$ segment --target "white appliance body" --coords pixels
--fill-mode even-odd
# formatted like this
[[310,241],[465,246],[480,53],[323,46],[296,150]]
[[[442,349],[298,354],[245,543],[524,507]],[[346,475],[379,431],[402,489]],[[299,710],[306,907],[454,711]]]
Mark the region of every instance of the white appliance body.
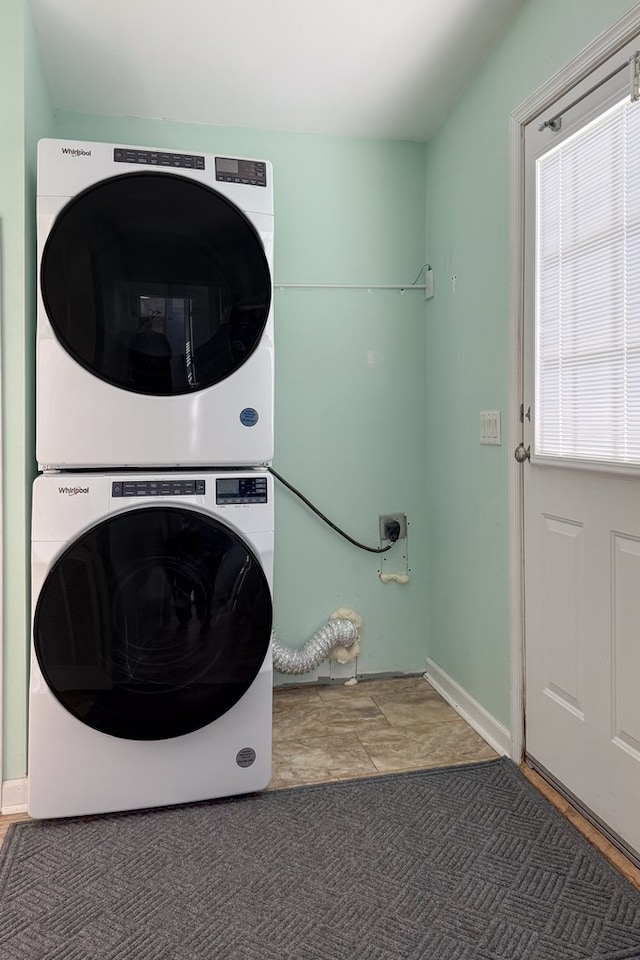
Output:
[[[34,482],[32,551],[33,633],[29,703],[29,814],[38,819],[169,805],[265,789],[270,779],[272,710],[271,601],[273,566],[273,478],[259,470],[224,473],[136,474],[48,474]],[[230,547],[211,578],[201,558],[207,553],[207,541]],[[211,579],[212,602],[207,615],[198,610],[198,588]],[[185,549],[183,531],[201,529],[206,536]],[[202,722],[208,711],[220,712],[219,697],[229,706],[211,722]],[[173,525],[182,546],[171,545],[168,531]],[[188,587],[174,588],[183,573],[190,578]],[[220,571],[231,560],[232,579]],[[116,725],[117,735],[103,731]],[[241,687],[233,686],[241,673]]]
[[271,163],[110,145],[45,139],[39,142],[37,211],[39,276],[37,301],[36,454],[40,469],[253,465],[269,463],[273,455],[273,193]]

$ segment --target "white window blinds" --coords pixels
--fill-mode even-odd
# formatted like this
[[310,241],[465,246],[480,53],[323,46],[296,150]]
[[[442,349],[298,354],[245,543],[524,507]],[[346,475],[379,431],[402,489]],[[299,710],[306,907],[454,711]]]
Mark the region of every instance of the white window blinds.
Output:
[[624,100],[537,160],[536,317],[536,352],[535,453],[542,456],[640,465],[640,104]]

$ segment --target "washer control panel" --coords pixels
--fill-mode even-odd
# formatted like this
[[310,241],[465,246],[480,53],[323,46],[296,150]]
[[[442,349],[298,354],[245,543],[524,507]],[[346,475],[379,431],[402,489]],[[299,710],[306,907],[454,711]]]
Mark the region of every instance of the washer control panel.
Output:
[[205,170],[205,156],[178,154],[161,151],[142,150],[116,147],[114,151],[114,162],[142,164],[144,165]]
[[112,481],[112,497],[121,497],[190,496],[206,494],[206,481],[202,479],[181,479],[171,480],[163,479],[161,480],[121,481]]
[[229,504],[244,504],[267,503],[267,477],[236,478],[230,477],[216,478],[216,503],[220,505]]

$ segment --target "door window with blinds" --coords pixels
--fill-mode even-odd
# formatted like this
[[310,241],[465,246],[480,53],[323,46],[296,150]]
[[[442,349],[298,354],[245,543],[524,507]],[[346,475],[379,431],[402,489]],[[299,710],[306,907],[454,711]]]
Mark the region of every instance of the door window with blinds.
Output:
[[[531,205],[535,210],[535,236],[530,238],[535,258],[531,302],[534,310],[533,379],[534,413],[533,458],[640,467],[640,103],[634,99],[628,69],[620,69],[604,83],[580,96],[573,109],[527,131]],[[627,67],[622,54],[616,59]]]

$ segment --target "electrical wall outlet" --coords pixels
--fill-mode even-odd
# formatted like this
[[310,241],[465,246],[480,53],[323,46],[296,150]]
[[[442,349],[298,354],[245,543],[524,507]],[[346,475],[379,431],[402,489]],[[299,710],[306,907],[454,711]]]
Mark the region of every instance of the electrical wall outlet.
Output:
[[[380,548],[390,547],[379,554],[378,576],[382,583],[408,583],[410,572],[408,557],[408,521],[405,514],[392,514],[379,516],[380,530]],[[388,524],[397,524],[399,528],[399,534],[397,542],[390,540],[388,536]]]
[[407,535],[407,519],[405,514],[393,514],[389,515],[379,515],[379,536],[381,542],[389,542],[390,539],[387,530],[387,524],[395,521],[399,524],[400,532],[397,539],[406,539]]

